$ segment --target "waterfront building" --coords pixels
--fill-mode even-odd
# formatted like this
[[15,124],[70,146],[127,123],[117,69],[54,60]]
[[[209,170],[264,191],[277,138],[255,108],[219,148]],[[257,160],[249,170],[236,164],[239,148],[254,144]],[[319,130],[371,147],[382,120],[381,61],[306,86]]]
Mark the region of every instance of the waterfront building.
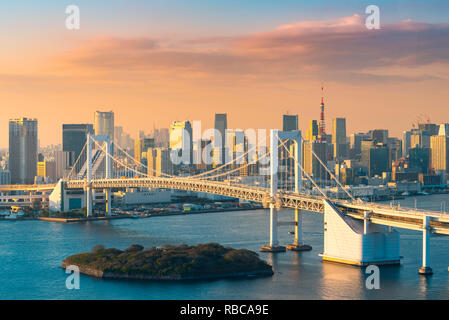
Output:
[[56,162],[53,160],[45,160],[37,163],[37,176],[43,178],[47,178],[53,182],[56,182],[57,178],[56,171]]
[[10,185],[11,183],[11,175],[9,171],[9,170],[0,169],[0,185]]
[[37,164],[38,132],[38,121],[35,119],[22,118],[18,119],[11,119],[9,122],[9,168],[11,176],[11,184],[33,184],[37,169],[36,162]]
[[426,174],[429,173],[430,165],[430,148],[426,148],[414,147],[416,148],[412,148],[409,150],[408,161],[409,169],[412,170],[419,172],[417,173],[422,173]]

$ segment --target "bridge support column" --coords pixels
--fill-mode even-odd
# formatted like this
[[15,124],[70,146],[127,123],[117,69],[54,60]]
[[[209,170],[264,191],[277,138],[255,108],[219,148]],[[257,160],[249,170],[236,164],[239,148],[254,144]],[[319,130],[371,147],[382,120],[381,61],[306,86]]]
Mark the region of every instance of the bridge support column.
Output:
[[[112,148],[110,138],[108,135],[106,142],[106,148],[107,152],[106,159],[106,179],[111,179],[112,177],[112,173],[111,160],[110,155],[112,155]],[[105,190],[106,202],[106,214],[107,216],[111,216],[111,192],[110,188],[106,188]]]
[[419,270],[419,274],[422,275],[426,276],[434,274],[432,268],[428,266],[429,262],[429,249],[430,227],[430,217],[426,216],[424,216],[423,221],[423,244],[422,251],[423,249],[422,256],[422,266]]
[[[308,251],[312,250],[312,247],[303,243],[303,213],[300,209],[295,209],[295,238],[293,244],[287,245],[287,249],[293,251]],[[301,133],[302,132],[298,131],[298,135],[295,141],[294,148],[294,161],[295,165],[294,169],[295,177],[295,192],[299,194],[301,190],[302,178],[301,170],[299,166],[301,162]]]
[[276,198],[278,186],[277,173],[278,175],[278,136],[279,130],[271,130],[270,145],[270,173],[271,187],[270,194],[271,198],[270,207],[270,243],[268,246],[264,246],[259,250],[262,252],[285,252],[286,248],[282,246],[279,246],[277,236],[277,222],[278,214],[276,206]]
[[86,190],[86,205],[87,209],[86,211],[87,217],[92,217],[93,213],[92,206],[93,203],[92,198],[92,191],[91,187],[87,187]]
[[86,191],[86,199],[87,217],[91,217],[93,215],[93,211],[92,190],[91,186],[92,174],[92,139],[90,134],[87,134],[87,150],[86,159],[87,163],[86,172],[87,179],[86,184],[87,184]]

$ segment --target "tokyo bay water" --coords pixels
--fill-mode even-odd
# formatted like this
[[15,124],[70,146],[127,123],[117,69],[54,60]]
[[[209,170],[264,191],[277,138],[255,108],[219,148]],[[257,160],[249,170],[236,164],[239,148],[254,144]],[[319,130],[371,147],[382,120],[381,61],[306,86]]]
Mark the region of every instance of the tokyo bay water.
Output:
[[[215,242],[236,248],[244,248],[256,251],[268,241],[269,212],[265,210],[252,210],[248,211],[222,212],[193,215],[186,215],[72,224],[51,223],[39,221],[0,221],[0,299],[7,299],[449,299],[449,237],[432,236],[430,246],[431,253],[430,264],[435,274],[427,279],[416,274],[421,264],[422,233],[401,229],[401,254],[404,258],[400,266],[380,267],[380,290],[368,290],[365,285],[367,276],[364,269],[331,263],[322,263],[318,254],[323,251],[323,215],[311,213],[304,213],[304,241],[313,247],[313,251],[300,253],[290,252],[276,254],[260,253],[261,257],[273,265],[275,276],[266,278],[221,280],[193,282],[152,282],[109,280],[100,280],[81,275],[80,290],[68,290],[65,285],[67,274],[60,266],[63,259],[72,254],[89,251],[96,244],[124,249],[133,244],[140,244],[146,247],[168,244],[193,244]],[[419,209],[439,210],[444,207],[449,208],[449,194],[416,196],[416,203]],[[293,242],[293,236],[288,233],[292,227],[280,226],[279,239],[282,244]],[[282,210],[279,214],[280,221],[293,221],[294,211]],[[395,201],[405,207],[415,207],[415,197]]]

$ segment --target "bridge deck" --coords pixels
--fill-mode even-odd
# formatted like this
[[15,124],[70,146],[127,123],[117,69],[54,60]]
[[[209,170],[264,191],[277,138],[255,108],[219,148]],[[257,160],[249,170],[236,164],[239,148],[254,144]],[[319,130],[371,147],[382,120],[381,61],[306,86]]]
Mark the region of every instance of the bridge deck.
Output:
[[[277,207],[282,208],[290,208],[320,213],[324,213],[324,198],[290,192],[279,192],[275,199],[271,199],[269,189],[260,187],[252,187],[227,183],[183,178],[169,178],[154,177],[150,178],[108,179],[92,180],[91,187],[95,189],[113,188],[142,187],[153,188],[174,189],[207,193],[243,199],[263,203],[265,207],[272,202],[276,203]],[[409,209],[377,204],[361,202],[357,203],[339,200],[332,200],[343,212],[356,219],[364,219],[366,211],[370,213],[370,221],[377,224],[414,230],[423,230],[423,219],[426,215],[431,217],[430,225],[433,233],[449,235],[449,214],[430,211],[420,211]],[[65,182],[68,189],[79,189],[87,186],[85,181],[81,180],[73,180]]]

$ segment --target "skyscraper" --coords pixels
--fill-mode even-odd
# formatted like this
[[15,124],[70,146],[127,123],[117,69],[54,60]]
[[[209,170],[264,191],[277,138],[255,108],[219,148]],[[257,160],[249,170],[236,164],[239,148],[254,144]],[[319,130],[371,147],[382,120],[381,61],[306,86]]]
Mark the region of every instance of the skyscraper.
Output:
[[[221,137],[214,137],[214,153],[215,153],[214,157],[216,161],[213,161],[218,164],[220,163],[224,163],[225,155],[226,138],[227,122],[227,114],[215,114],[215,122],[214,126],[216,130],[220,133]],[[218,160],[218,156],[219,154],[220,158]]]
[[140,139],[136,139],[135,141],[134,152],[134,157],[137,161],[141,162],[143,153],[146,153],[149,148],[154,148],[155,146],[155,140],[152,138],[144,138]]
[[431,168],[435,171],[443,171],[449,174],[449,137],[441,135],[436,136],[431,136]]
[[111,141],[114,141],[114,114],[112,111],[108,112],[103,112],[97,111],[95,112],[94,123],[95,135],[109,135],[111,139]]
[[[78,159],[85,144],[87,139],[87,134],[93,134],[94,132],[92,124],[63,124],[62,130],[62,134],[63,138],[62,145],[63,152],[73,152],[73,157],[69,163],[70,166],[74,165],[74,162]],[[87,155],[83,153],[80,163],[84,163]]]
[[38,124],[38,120],[34,119],[21,118],[19,119],[11,119],[9,122],[9,165],[11,176],[11,184],[33,184],[37,171]]
[[312,176],[315,181],[319,183],[327,179],[327,173],[325,168],[321,164],[317,158],[318,157],[326,166],[327,162],[327,146],[326,142],[312,141],[304,141],[302,145],[302,157],[303,167],[306,173]]
[[349,149],[349,145],[347,144],[346,129],[346,118],[333,118],[333,128],[332,141],[334,152],[334,157],[337,159],[343,159],[348,157]]
[[170,149],[177,150],[179,155],[181,156],[184,163],[184,165],[186,161],[190,162],[187,164],[192,164],[193,160],[193,154],[192,127],[190,121],[176,121],[171,124],[170,130]]
[[318,139],[319,133],[319,129],[317,120],[310,120],[309,127],[308,131],[307,129],[306,140],[310,141],[314,141]]
[[283,131],[297,131],[298,129],[298,115],[283,115]]

